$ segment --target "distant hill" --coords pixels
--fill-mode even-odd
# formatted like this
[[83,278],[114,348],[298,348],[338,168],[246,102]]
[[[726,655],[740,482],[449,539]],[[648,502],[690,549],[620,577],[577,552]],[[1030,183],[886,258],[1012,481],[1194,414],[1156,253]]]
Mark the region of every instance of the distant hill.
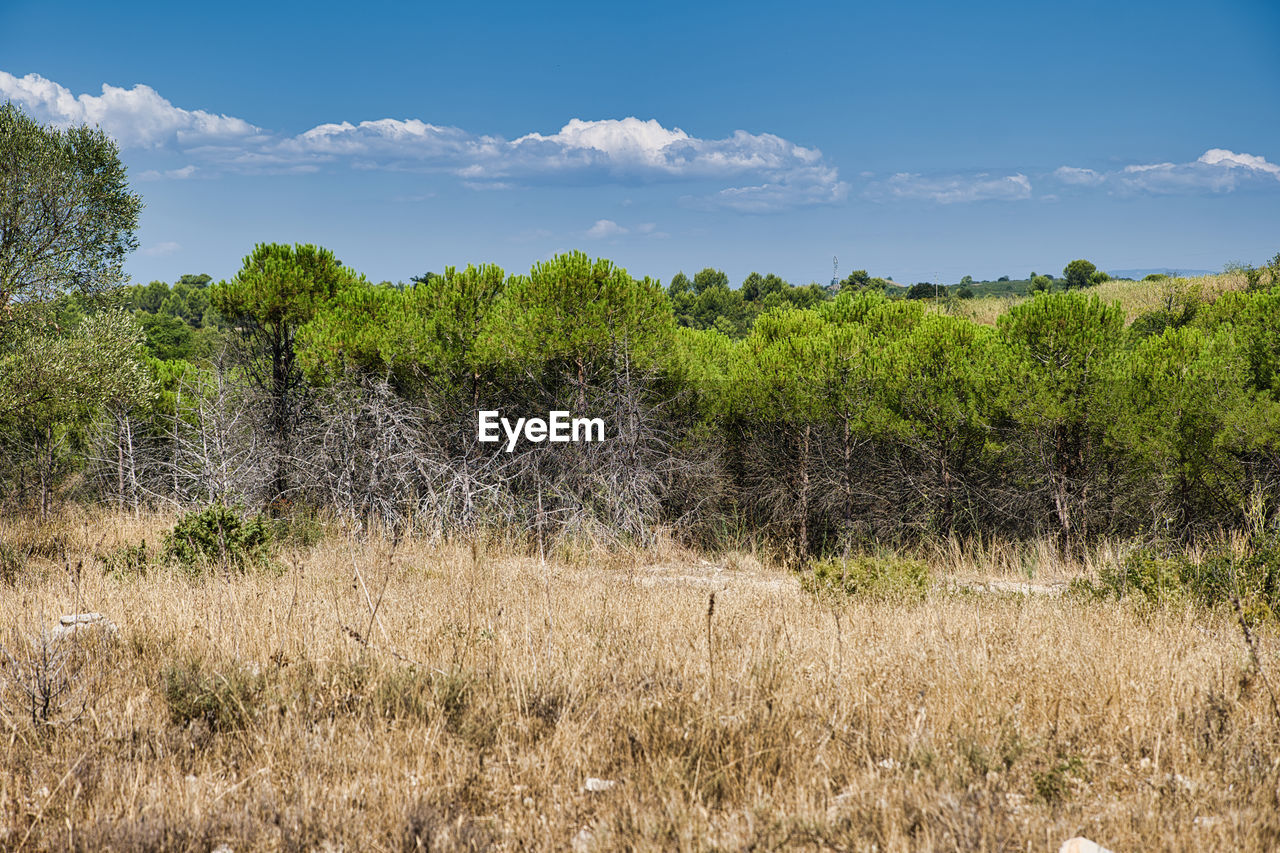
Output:
[[1110,275],[1116,278],[1126,278],[1138,280],[1150,274],[1162,274],[1181,277],[1190,277],[1217,274],[1220,270],[1212,270],[1177,268],[1144,268],[1142,269],[1130,269],[1106,270]]

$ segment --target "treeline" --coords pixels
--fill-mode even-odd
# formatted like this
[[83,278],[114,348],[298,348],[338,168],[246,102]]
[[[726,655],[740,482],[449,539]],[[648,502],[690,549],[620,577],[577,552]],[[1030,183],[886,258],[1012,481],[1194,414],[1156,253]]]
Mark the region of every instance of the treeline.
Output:
[[[712,275],[663,286],[579,253],[561,255],[517,276],[492,266],[453,268],[403,286],[372,284],[317,247],[263,245],[227,283],[192,277],[174,287],[141,287],[117,295],[129,310],[88,303],[64,310],[62,330],[8,346],[3,357],[40,364],[0,411],[3,486],[9,505],[47,506],[56,495],[78,494],[130,506],[224,502],[274,510],[328,507],[350,520],[439,535],[485,527],[646,540],[661,526],[705,542],[728,530],[766,536],[810,554],[854,543],[948,535],[1057,536],[1066,545],[1101,535],[1147,533],[1181,539],[1241,524],[1247,512],[1274,512],[1280,487],[1280,266],[1208,305],[1188,302],[1126,324],[1120,310],[1083,290],[1040,294],[984,326],[860,284],[833,295],[760,276],[749,291]],[[608,439],[594,444],[521,443],[513,452],[477,441],[477,413],[484,408],[523,418],[561,409],[606,420]],[[726,291],[755,313],[746,327],[714,304]],[[191,336],[166,354],[158,330],[178,330],[169,317]]]

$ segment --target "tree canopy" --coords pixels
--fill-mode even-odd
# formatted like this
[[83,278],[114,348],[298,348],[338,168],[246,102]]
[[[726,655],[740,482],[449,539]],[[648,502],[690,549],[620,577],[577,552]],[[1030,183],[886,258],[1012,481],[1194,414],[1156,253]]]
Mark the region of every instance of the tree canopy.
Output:
[[116,144],[99,129],[80,125],[64,129],[41,126],[13,104],[0,105],[0,324],[11,318],[13,305],[32,306],[45,303],[50,297],[66,291],[97,292],[124,281],[123,260],[138,245],[134,233],[142,205],[140,197],[130,191]]

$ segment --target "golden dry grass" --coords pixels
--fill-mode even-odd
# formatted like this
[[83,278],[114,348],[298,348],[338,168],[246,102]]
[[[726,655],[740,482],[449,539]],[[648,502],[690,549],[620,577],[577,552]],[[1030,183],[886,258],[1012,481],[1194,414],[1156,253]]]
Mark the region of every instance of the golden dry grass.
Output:
[[[1132,323],[1137,317],[1154,310],[1177,310],[1189,299],[1197,299],[1204,303],[1211,303],[1225,292],[1245,289],[1248,281],[1241,271],[1190,278],[1173,278],[1153,282],[1143,281],[1111,280],[1081,291],[1086,294],[1096,295],[1105,303],[1119,302],[1127,323]],[[946,310],[984,325],[995,325],[999,316],[1027,299],[1019,296],[990,296],[964,300],[952,300]],[[1270,281],[1264,272],[1263,282]]]
[[[9,689],[0,720],[0,848],[11,850],[285,850],[614,849],[1055,850],[1065,838],[1082,833],[1116,850],[1275,849],[1280,842],[1280,731],[1233,622],[1224,616],[1047,597],[931,593],[922,604],[816,600],[759,554],[704,558],[671,547],[659,554],[580,554],[548,565],[508,548],[335,538],[281,557],[286,571],[192,581],[170,570],[122,580],[102,574],[89,552],[158,537],[169,518],[82,514],[46,526],[0,521],[0,537],[49,545],[13,586],[0,586],[0,641],[19,659],[30,651],[30,636],[70,611],[102,610],[120,626],[116,639],[86,640],[76,649],[76,701],[37,726]],[[1036,572],[1035,551],[966,548],[953,542],[930,556],[944,574]],[[1259,640],[1274,682],[1277,637],[1268,631]],[[586,791],[588,777],[617,782],[609,791]]]

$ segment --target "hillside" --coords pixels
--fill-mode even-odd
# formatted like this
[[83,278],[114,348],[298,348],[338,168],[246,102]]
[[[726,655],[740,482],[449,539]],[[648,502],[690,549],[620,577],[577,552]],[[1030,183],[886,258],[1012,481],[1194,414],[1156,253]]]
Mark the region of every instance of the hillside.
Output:
[[[1192,303],[1201,304],[1213,303],[1224,292],[1246,289],[1248,280],[1243,272],[1230,272],[1187,278],[1174,278],[1157,281],[1139,281],[1116,278],[1088,288],[1081,292],[1097,295],[1103,302],[1119,302],[1128,324],[1150,312],[1179,310]],[[999,316],[1010,308],[1026,301],[1026,281],[989,283],[993,285],[1010,286],[1006,292],[994,294],[980,291],[989,284],[974,285],[975,298],[966,300],[951,299],[937,309],[993,326]],[[1055,283],[1055,290],[1062,285]]]

